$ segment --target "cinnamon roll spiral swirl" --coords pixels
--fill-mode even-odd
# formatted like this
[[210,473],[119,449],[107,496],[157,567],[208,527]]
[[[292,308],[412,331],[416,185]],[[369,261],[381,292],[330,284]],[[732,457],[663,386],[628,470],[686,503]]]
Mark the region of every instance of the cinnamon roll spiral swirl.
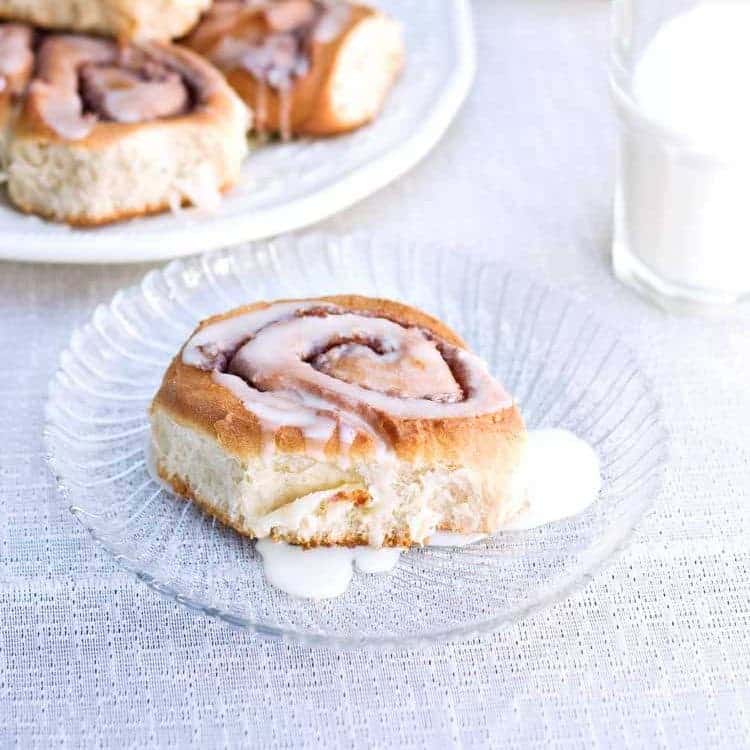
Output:
[[339,0],[217,0],[184,42],[226,73],[229,81],[253,111],[255,131],[262,133],[280,133],[283,138],[299,135],[330,135],[357,128],[375,117],[403,63],[404,51],[398,23],[368,7]]
[[18,119],[11,130],[9,152],[9,193],[13,202],[23,210],[75,224],[90,225],[162,210],[176,203],[207,203],[236,180],[246,148],[247,111],[215,69],[187,49],[156,43],[124,47],[109,39],[66,34],[46,36],[38,47],[35,72]]
[[525,438],[523,423],[511,397],[452,331],[422,312],[394,302],[358,297],[330,297],[255,304],[202,323],[171,364],[152,406],[153,440],[160,474],[180,492],[193,498],[241,532],[256,537],[270,536],[299,544],[362,544],[396,546],[422,543],[437,530],[467,533],[495,531],[522,503],[521,460]]

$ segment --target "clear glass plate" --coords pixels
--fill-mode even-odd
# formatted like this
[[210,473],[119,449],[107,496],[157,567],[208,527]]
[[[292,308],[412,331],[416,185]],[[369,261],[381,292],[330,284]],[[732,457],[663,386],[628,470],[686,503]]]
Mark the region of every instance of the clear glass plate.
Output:
[[[89,323],[74,333],[50,386],[46,434],[50,462],[73,513],[116,560],[158,591],[200,611],[256,632],[306,643],[337,646],[412,645],[492,631],[566,595],[623,544],[659,490],[667,442],[656,397],[628,347],[592,313],[514,270],[439,248],[370,242],[364,235],[336,238],[311,234],[170,263],[164,270],[149,273],[140,285],[118,292],[109,304],[98,307]],[[352,292],[403,300],[437,315],[464,336],[518,399],[529,427],[560,426],[571,430],[594,445],[602,462],[603,489],[597,502],[580,517],[524,532],[507,532],[466,548],[409,550],[391,575],[356,575],[348,592],[340,598],[319,602],[292,598],[265,583],[254,543],[221,526],[190,503],[178,501],[151,478],[146,465],[147,408],[168,363],[199,319],[252,300]]]

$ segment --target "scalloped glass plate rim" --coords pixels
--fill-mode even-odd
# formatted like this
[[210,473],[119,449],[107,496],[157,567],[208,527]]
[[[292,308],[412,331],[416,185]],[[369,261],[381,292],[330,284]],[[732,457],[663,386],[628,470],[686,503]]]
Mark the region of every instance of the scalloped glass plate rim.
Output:
[[[662,486],[668,458],[668,437],[661,424],[661,404],[654,394],[651,380],[645,375],[636,359],[639,376],[648,387],[662,438],[663,450],[648,475],[654,479],[653,490],[647,504],[631,506],[623,517],[619,533],[610,540],[601,538],[582,552],[575,567],[563,578],[557,581],[553,590],[531,597],[499,615],[462,624],[405,634],[385,632],[377,634],[367,633],[360,636],[340,635],[329,631],[282,626],[268,621],[251,619],[229,607],[222,611],[204,598],[182,595],[177,588],[158,580],[155,565],[149,566],[133,560],[126,549],[103,539],[89,518],[90,513],[75,503],[74,492],[66,485],[63,472],[59,470],[47,430],[49,420],[45,428],[46,457],[56,479],[58,487],[72,514],[88,531],[98,546],[112,556],[115,562],[162,595],[194,610],[232,625],[258,634],[307,645],[343,648],[404,648],[469,638],[496,631],[563,599],[586,584],[605,562],[627,545],[640,519],[656,498]],[[164,277],[171,272],[182,272],[195,265],[201,268],[205,258],[231,254],[224,250],[196,258],[174,261],[161,270],[152,272]],[[508,265],[483,258],[476,258],[486,267],[501,269],[525,278],[527,274]],[[522,537],[530,532],[506,532],[507,537]],[[137,284],[127,289],[140,292],[141,285]],[[72,340],[81,328],[77,328],[71,336]]]

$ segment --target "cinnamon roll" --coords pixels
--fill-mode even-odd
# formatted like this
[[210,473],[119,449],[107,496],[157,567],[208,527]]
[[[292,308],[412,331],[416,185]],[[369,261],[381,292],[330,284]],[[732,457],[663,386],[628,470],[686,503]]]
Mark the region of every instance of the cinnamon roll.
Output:
[[434,532],[492,533],[516,513],[523,504],[525,489],[523,462],[527,434],[516,404],[477,356],[469,352],[459,337],[438,320],[401,303],[355,296],[328,297],[255,304],[203,321],[172,362],[151,407],[152,441],[156,470],[172,487],[242,534],[308,546],[354,545],[403,546],[423,544]]
[[180,203],[212,205],[221,191],[235,183],[246,151],[247,110],[216,69],[189,50],[158,43],[122,47],[112,40],[78,35],[52,35],[44,38],[37,52],[36,70],[18,118],[11,129],[8,150],[8,183],[10,199],[22,210],[77,225],[96,225],[131,216],[157,212]]
[[253,111],[255,128],[260,133],[280,133],[285,139],[295,135],[331,135],[354,129],[373,119],[379,111],[387,93],[403,64],[404,51],[399,24],[376,10],[341,0],[217,0],[184,42],[225,72],[229,81]]
[[30,27],[23,24],[7,23],[0,23],[0,161],[4,167],[6,161],[7,133],[32,74],[34,62],[33,44],[34,32]]
[[93,32],[122,39],[147,39],[168,40],[183,35],[195,25],[201,13],[209,7],[211,0],[0,0],[0,18],[28,22],[43,28],[63,29],[81,32]]

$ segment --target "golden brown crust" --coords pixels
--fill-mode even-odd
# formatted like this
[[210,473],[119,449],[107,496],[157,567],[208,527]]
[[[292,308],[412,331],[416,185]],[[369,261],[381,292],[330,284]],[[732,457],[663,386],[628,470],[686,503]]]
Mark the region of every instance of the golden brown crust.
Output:
[[[361,127],[362,122],[343,122],[334,110],[330,95],[330,85],[339,52],[360,23],[377,15],[376,11],[366,6],[352,4],[348,19],[340,34],[331,41],[312,40],[310,51],[310,64],[308,73],[296,79],[289,94],[291,102],[288,106],[287,123],[291,135],[330,136],[340,134]],[[241,68],[225,69],[226,78],[243,100],[254,111],[256,129],[260,132],[279,132],[282,128],[282,96],[277,89],[259,82],[255,76]],[[184,44],[210,59],[212,50],[221,38],[217,35],[202,34],[200,25],[183,40]],[[246,12],[238,21],[232,33],[238,36],[256,29],[265,30],[266,25],[262,13]],[[263,108],[257,106],[262,96]]]
[[[489,467],[516,464],[519,441],[523,441],[524,427],[519,410],[514,405],[500,411],[475,417],[442,419],[405,419],[378,412],[373,426],[378,434],[385,435],[398,458],[415,464],[451,467],[475,467],[482,471]],[[217,441],[225,451],[240,458],[261,455],[263,435],[260,421],[234,394],[213,381],[212,373],[184,364],[180,351],[171,363],[152,405],[152,411],[164,411],[176,422],[204,434]],[[397,302],[350,295],[317,298],[349,310],[388,318],[404,325],[424,328],[450,344],[466,348],[460,338],[444,324],[423,312]],[[275,450],[282,453],[302,453],[306,451],[305,439],[300,429],[288,427],[278,430],[275,435]],[[360,433],[348,453],[354,459],[371,457],[376,449],[368,435]],[[267,307],[270,303],[258,302],[203,321],[196,330],[224,319]],[[335,433],[325,448],[326,455],[332,460],[340,454],[338,437]]]

